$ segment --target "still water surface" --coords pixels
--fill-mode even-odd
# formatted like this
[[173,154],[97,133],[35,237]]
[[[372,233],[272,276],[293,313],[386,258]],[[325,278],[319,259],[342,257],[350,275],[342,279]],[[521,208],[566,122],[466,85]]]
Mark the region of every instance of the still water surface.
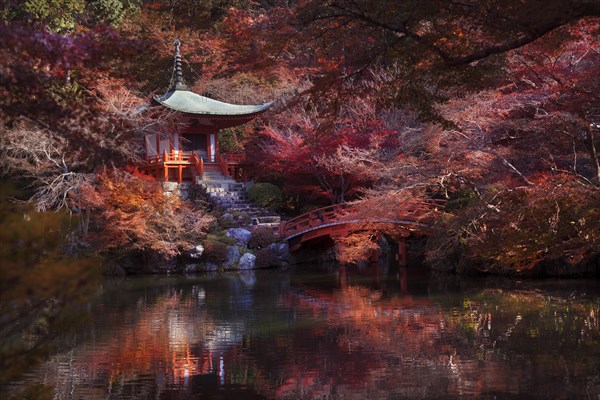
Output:
[[330,272],[264,271],[192,277],[145,277],[103,282],[99,296],[87,307],[88,321],[64,335],[58,342],[60,352],[27,376],[28,381],[54,385],[54,399],[344,399],[513,398],[600,399],[600,286],[598,281],[503,282],[495,280],[459,280],[454,277],[432,277],[419,272],[382,272],[378,268],[360,270],[342,269]]

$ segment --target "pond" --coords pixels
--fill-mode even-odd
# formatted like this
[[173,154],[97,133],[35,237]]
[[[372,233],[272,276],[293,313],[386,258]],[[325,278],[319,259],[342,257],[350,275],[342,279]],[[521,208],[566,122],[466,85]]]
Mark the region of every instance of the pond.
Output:
[[600,285],[598,281],[504,281],[497,278],[467,280],[449,276],[432,276],[420,269],[385,271],[377,267],[359,269],[347,267],[329,271],[277,270],[182,277],[157,276],[104,281],[95,300],[85,308],[86,321],[57,339],[58,353],[27,375],[24,382],[52,385],[53,399],[345,399],[513,398],[600,399]]

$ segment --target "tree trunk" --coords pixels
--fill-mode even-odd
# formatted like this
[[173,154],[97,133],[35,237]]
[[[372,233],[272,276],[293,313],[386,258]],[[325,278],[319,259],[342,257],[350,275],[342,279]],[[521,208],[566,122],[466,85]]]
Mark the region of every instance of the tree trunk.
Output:
[[343,174],[340,174],[340,193],[338,197],[338,203],[341,204],[345,202],[344,194],[346,190],[345,185],[344,178]]
[[86,236],[89,230],[90,214],[90,210],[91,209],[87,208],[81,213],[80,226],[80,232],[82,236]]
[[594,177],[591,179],[597,184],[595,185],[600,186],[600,160],[597,147],[595,141],[595,134],[593,130],[586,131],[586,146],[588,150],[594,171]]

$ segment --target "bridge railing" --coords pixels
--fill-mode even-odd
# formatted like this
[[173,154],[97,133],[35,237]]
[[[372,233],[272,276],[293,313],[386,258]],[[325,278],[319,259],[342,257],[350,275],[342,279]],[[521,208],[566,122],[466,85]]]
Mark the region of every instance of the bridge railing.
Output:
[[[389,222],[394,222],[396,218],[386,218],[382,215],[373,217],[364,215],[364,210],[360,209],[358,205],[343,203],[324,207],[316,209],[284,222],[280,223],[279,238],[288,238],[320,226],[326,226],[330,224],[343,223],[344,221],[353,222],[355,220],[366,222],[372,221],[377,222],[382,222],[386,220]],[[402,218],[410,220],[418,221],[420,217],[433,210],[443,207],[445,203],[445,200],[430,199],[417,201],[402,205]]]
[[279,237],[285,238],[309,229],[323,225],[340,221],[340,219],[352,212],[354,207],[349,204],[336,204],[334,205],[328,206],[313,210],[309,212],[284,222],[280,226]]

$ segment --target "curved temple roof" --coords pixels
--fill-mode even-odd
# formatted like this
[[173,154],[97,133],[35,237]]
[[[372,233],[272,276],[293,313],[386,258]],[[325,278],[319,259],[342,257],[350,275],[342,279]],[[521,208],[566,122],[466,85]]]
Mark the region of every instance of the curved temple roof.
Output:
[[227,103],[205,97],[190,91],[184,81],[181,67],[180,40],[174,41],[175,49],[175,55],[173,77],[172,85],[164,95],[160,96],[154,96],[154,100],[158,103],[166,107],[176,111],[194,115],[243,117],[247,116],[249,117],[267,110],[273,103],[272,102],[256,105],[239,105]]
[[227,103],[208,98],[197,94],[186,89],[178,89],[176,88],[161,96],[154,96],[154,100],[166,107],[184,113],[200,115],[223,116],[243,116],[255,114],[265,111],[274,103],[272,102],[256,105],[240,105]]

